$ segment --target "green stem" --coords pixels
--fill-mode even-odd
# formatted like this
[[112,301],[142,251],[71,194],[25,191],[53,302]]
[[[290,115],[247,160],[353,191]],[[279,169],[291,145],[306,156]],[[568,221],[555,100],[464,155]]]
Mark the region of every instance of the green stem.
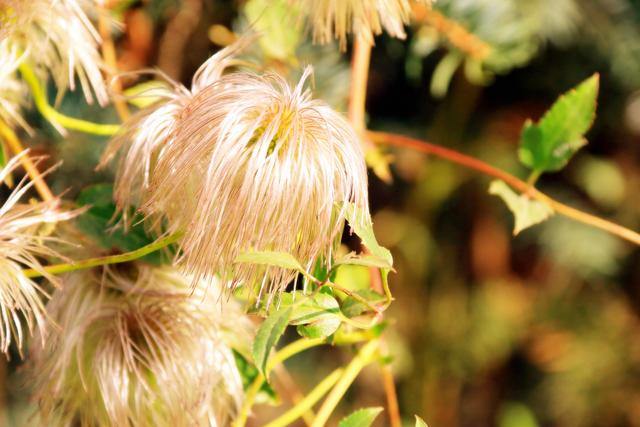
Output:
[[541,171],[534,171],[536,170],[532,171],[526,182],[529,186],[533,187],[537,181],[540,177],[542,173]]
[[265,427],[283,427],[287,426],[302,416],[307,411],[311,409],[334,385],[343,374],[344,368],[338,368],[322,380],[306,397],[284,414],[275,420],[267,424]]
[[[265,372],[267,376],[274,366],[305,350],[326,343],[324,338],[309,339],[303,338],[292,343],[284,347],[271,358],[267,364]],[[256,397],[266,378],[261,374],[258,375],[247,391],[244,402],[236,419],[233,423],[233,427],[244,427]]]
[[304,338],[296,341],[284,347],[274,355],[274,357],[269,360],[266,366],[265,374],[268,376],[270,372],[277,364],[281,363],[297,354],[310,348],[324,344],[326,342],[325,338],[316,338],[312,339]]
[[18,67],[25,81],[29,86],[37,108],[44,117],[52,123],[60,125],[68,129],[75,130],[95,135],[106,136],[110,136],[115,134],[120,130],[120,125],[114,124],[100,124],[70,117],[60,113],[48,103],[47,97],[45,92],[34,72],[28,64],[24,62]]
[[325,400],[318,413],[311,427],[322,427],[326,425],[335,408],[360,372],[366,365],[373,361],[375,353],[379,345],[379,340],[372,340],[363,347],[346,368],[342,376]]
[[182,233],[176,233],[160,239],[148,245],[133,251],[122,254],[104,257],[92,258],[76,262],[52,265],[44,267],[42,270],[24,269],[23,274],[29,278],[41,277],[44,273],[55,274],[59,274],[105,265],[127,262],[135,260],[175,243],[182,235]]

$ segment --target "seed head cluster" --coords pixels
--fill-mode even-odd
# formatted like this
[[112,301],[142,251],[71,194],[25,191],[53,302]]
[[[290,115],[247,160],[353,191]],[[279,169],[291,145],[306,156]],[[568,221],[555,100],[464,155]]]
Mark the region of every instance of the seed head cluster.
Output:
[[[67,220],[77,215],[77,211],[64,212],[58,209],[58,200],[37,203],[19,204],[20,200],[34,183],[22,180],[14,189],[0,209],[0,351],[6,354],[13,339],[21,351],[24,340],[24,325],[31,334],[37,329],[42,335],[48,322],[43,301],[48,295],[41,286],[33,280],[25,276],[22,269],[26,267],[38,271],[55,285],[59,281],[46,272],[40,262],[40,257],[58,255],[46,245],[56,238],[47,236],[44,229],[46,225]],[[17,168],[20,156],[27,155],[24,153],[14,158],[0,171],[0,183]]]
[[250,326],[244,323],[240,308],[231,301],[222,307],[219,303],[220,287],[200,284],[191,289],[192,281],[171,267],[156,267],[140,263],[117,267],[71,273],[63,278],[64,288],[55,293],[48,305],[48,313],[61,328],[46,335],[46,346],[36,348],[30,366],[43,425],[75,426],[157,426],[162,427],[225,426],[237,410],[243,396],[242,382],[228,342],[249,339]]
[[298,84],[293,86],[276,74],[258,75],[244,70],[222,74],[236,46],[207,62],[198,74],[191,91],[182,88],[126,125],[127,131],[113,141],[105,158],[105,162],[118,150],[122,151],[116,186],[116,201],[124,209],[137,203],[147,217],[164,219],[170,232],[183,232],[179,262],[198,279],[220,275],[234,285],[240,284],[257,285],[262,293],[272,295],[281,291],[297,274],[287,269],[249,264],[234,264],[234,260],[245,251],[273,251],[290,253],[309,268],[318,259],[330,260],[344,225],[344,213],[347,203],[353,203],[365,209],[368,205],[366,166],[358,138],[343,116],[321,101],[313,99],[306,85],[312,70],[308,67]]
[[[404,27],[409,21],[411,14],[411,3],[415,0],[297,0],[301,5],[301,10],[305,11],[310,25],[314,40],[320,43],[327,43],[338,39],[343,50],[346,46],[347,35],[351,33],[360,37],[372,44],[374,36],[382,33],[384,28],[391,36],[403,39],[406,37]],[[430,0],[416,0],[420,2],[430,4]]]
[[68,88],[75,89],[77,78],[88,102],[92,102],[95,97],[102,104],[106,104],[108,96],[101,72],[101,61],[98,49],[100,39],[87,14],[96,15],[96,1],[90,0],[0,0],[0,44],[6,44],[0,51],[3,55],[0,60],[5,63],[5,54],[18,52],[22,58],[35,68],[36,72],[44,75],[49,74],[54,80],[61,94]]

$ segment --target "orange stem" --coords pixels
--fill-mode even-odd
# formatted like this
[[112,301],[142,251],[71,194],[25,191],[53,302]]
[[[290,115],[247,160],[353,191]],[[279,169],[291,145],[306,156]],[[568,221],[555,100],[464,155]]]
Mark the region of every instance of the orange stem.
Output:
[[352,75],[348,114],[349,120],[352,124],[355,130],[359,133],[366,129],[365,118],[365,108],[370,60],[371,54],[371,44],[361,37],[356,36],[354,41],[353,48],[352,64],[351,65]]
[[[355,131],[359,134],[363,134],[366,130],[366,104],[367,88],[371,54],[372,47],[370,43],[357,35],[354,41],[351,67],[352,75],[350,96],[349,100],[348,117]],[[388,366],[382,366],[382,376],[385,392],[387,399],[388,413],[391,427],[401,427],[401,421],[394,379],[391,371]],[[382,284],[379,269],[370,267],[371,287],[375,290],[382,293]],[[371,142],[365,138],[362,138],[365,151],[371,147]],[[364,248],[365,252],[368,250]]]
[[[105,74],[106,79],[110,79],[118,72],[117,57],[116,50],[111,31],[111,22],[109,10],[103,7],[100,11],[98,22],[99,31],[102,39],[101,49],[103,58],[108,70]],[[114,97],[114,105],[117,113],[121,121],[125,121],[130,117],[130,113],[126,103],[120,96]],[[122,83],[120,79],[114,79],[111,84],[112,91],[117,95],[122,95],[123,89]]]
[[547,204],[555,211],[560,214],[575,220],[603,230],[620,237],[635,244],[640,246],[640,234],[634,231],[622,226],[563,204],[551,198],[524,181],[506,172],[496,168],[480,160],[456,151],[406,136],[389,133],[368,131],[367,135],[374,143],[387,144],[412,149],[439,157],[477,171],[483,174],[502,180],[512,187],[532,198]]
[[[39,194],[43,201],[50,201],[56,198],[55,197],[43,178],[35,164],[28,155],[23,155],[20,159],[22,166],[33,182],[35,189]],[[16,155],[22,153],[25,149],[20,141],[12,129],[2,121],[0,121],[0,136],[6,143],[10,150]]]

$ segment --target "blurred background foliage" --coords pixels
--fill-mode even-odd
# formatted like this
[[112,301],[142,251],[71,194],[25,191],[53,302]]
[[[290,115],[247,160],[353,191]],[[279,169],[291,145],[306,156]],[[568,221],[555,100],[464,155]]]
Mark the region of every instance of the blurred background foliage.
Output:
[[[566,427],[640,426],[640,250],[612,236],[557,217],[512,237],[513,218],[500,200],[487,194],[488,179],[443,161],[410,151],[388,150],[394,181],[386,184],[372,174],[370,188],[375,231],[380,242],[394,252],[397,273],[390,278],[396,300],[389,311],[389,343],[402,411],[408,425],[418,413],[432,426]],[[526,117],[537,119],[558,95],[597,71],[602,75],[597,121],[588,136],[590,142],[562,172],[543,176],[540,189],[581,209],[605,216],[636,230],[640,228],[640,4],[637,0],[439,0],[432,11],[418,7],[406,41],[380,36],[373,51],[367,107],[369,128],[407,134],[468,153],[525,178],[516,153],[520,130]],[[207,57],[248,29],[264,34],[246,55],[295,80],[305,63],[315,66],[315,94],[345,112],[349,85],[349,50],[343,54],[335,46],[314,46],[288,0],[121,0],[110,4],[123,24],[115,29],[120,65],[124,71],[158,67],[174,79],[188,83],[193,72]],[[73,133],[63,138],[34,112],[27,119],[39,129],[31,144],[35,150],[65,163],[51,175],[54,190],[73,198],[88,184],[109,181],[111,173],[93,171],[106,140]],[[293,359],[289,367],[293,379],[280,387],[286,394],[306,390],[350,355],[323,348]],[[22,398],[18,357],[2,367],[8,379],[2,398],[10,409],[9,425],[27,425],[28,404]],[[341,412],[363,406],[378,405],[385,400],[378,373],[370,368],[348,395]],[[96,121],[116,122],[115,112],[86,105],[79,94],[68,94],[58,107],[64,112]],[[367,283],[367,271],[356,267],[342,269],[337,283]],[[258,412],[253,425],[260,425],[274,412],[267,406]]]

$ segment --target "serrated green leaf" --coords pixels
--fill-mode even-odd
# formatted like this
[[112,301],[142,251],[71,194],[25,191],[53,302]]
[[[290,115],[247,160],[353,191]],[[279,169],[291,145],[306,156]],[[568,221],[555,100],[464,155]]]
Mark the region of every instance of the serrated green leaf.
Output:
[[348,416],[342,419],[339,423],[338,427],[367,427],[371,426],[380,413],[383,411],[383,407],[373,407],[369,408],[365,408],[357,410]]
[[255,363],[262,374],[266,376],[267,363],[272,349],[277,343],[284,332],[289,322],[290,317],[293,309],[289,307],[275,312],[268,317],[262,324],[258,330],[253,344],[252,353]]
[[359,208],[350,202],[345,208],[345,216],[350,226],[363,243],[368,249],[373,256],[378,258],[386,263],[386,268],[390,270],[393,266],[393,258],[391,252],[387,249],[381,246],[377,241],[374,234],[371,222],[367,220],[368,216]]
[[556,171],[562,169],[570,159],[586,142],[584,135],[590,128],[595,118],[598,91],[599,87],[599,75],[595,74],[570,91],[560,97],[540,120],[537,124],[527,121],[524,125],[520,141],[519,156],[521,162],[538,173]]
[[506,204],[515,217],[514,235],[518,234],[523,230],[546,220],[554,214],[553,209],[548,205],[539,201],[531,199],[525,195],[515,193],[504,181],[496,180],[491,183],[489,189],[489,193],[500,197]]
[[415,419],[416,417],[416,422],[415,427],[428,427],[428,426],[424,420],[418,416],[416,414]]
[[[290,307],[292,310],[289,320],[289,324],[298,326],[297,330],[302,335],[311,338],[317,338],[330,336],[338,329],[341,323],[340,308],[338,301],[331,295],[323,292],[319,292],[312,297],[304,297],[300,295],[296,295],[297,301],[291,293],[283,293],[280,297],[278,305],[280,310]],[[275,306],[271,310],[275,313]],[[306,298],[301,301],[300,298]]]
[[[79,229],[89,236],[101,247],[106,250],[117,250],[121,252],[127,252],[135,250],[152,243],[157,238],[148,233],[140,222],[140,217],[136,215],[133,219],[132,224],[125,233],[124,226],[118,225],[121,215],[116,215],[116,206],[113,200],[113,186],[109,184],[97,184],[85,188],[79,195],[75,202],[80,206],[92,206],[75,220]],[[145,261],[157,264],[168,261],[171,257],[162,251],[158,251],[143,257]]]
[[305,271],[298,261],[291,254],[283,252],[259,251],[250,251],[241,254],[235,259],[234,263],[246,263],[266,265],[284,268],[298,271],[304,273]]

